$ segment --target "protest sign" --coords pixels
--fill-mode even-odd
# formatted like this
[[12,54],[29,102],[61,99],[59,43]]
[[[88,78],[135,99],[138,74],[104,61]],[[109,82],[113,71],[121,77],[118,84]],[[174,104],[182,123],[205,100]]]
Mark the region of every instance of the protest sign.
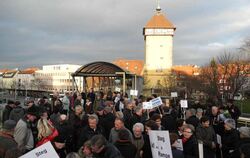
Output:
[[171,96],[172,98],[177,97],[178,97],[178,96],[177,92],[171,92]]
[[176,148],[179,150],[183,151],[183,146],[182,139],[177,139],[176,142]]
[[153,158],[173,158],[172,153],[170,142],[169,133],[168,131],[158,131],[150,130],[149,133],[150,142],[152,153]]
[[121,88],[117,87],[115,87],[115,91],[118,92],[122,91],[121,90]]
[[162,105],[163,104],[161,99],[162,98],[159,97],[155,98],[150,101],[152,105],[152,108],[154,108]]
[[48,142],[36,148],[22,156],[19,158],[59,158],[59,157],[56,152],[53,146],[52,146],[51,142]]
[[143,109],[152,109],[152,105],[151,102],[143,102]]
[[221,136],[217,134],[216,137],[217,135],[217,143],[221,145],[222,145],[221,138]]
[[130,90],[130,95],[135,96],[139,95],[138,94],[138,90]]
[[188,101],[186,100],[180,100],[181,108],[188,108]]

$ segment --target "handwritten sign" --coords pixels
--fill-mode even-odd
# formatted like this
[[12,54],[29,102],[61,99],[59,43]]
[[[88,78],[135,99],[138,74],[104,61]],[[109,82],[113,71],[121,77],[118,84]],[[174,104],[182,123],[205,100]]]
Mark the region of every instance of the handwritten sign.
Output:
[[19,158],[59,158],[59,157],[56,152],[51,143],[52,142],[48,142],[36,148],[22,156]]
[[151,102],[143,102],[143,109],[152,109],[152,105]]
[[150,142],[152,153],[153,158],[173,158],[172,153],[170,142],[169,136],[169,132],[167,131],[160,131],[150,130],[149,133]]
[[115,87],[115,91],[117,92],[121,92],[121,88],[117,87]]
[[183,146],[182,139],[177,139],[176,142],[176,148],[179,150],[183,151]]
[[188,101],[186,100],[180,100],[181,108],[188,108]]
[[178,97],[178,96],[177,92],[171,92],[171,96],[172,98],[177,97]]
[[130,95],[135,96],[139,95],[138,94],[138,90],[130,90]]

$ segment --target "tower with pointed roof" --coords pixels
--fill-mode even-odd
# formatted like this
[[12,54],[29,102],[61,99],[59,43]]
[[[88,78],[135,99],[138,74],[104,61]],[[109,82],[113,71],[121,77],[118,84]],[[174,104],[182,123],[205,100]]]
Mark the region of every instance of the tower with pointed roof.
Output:
[[164,84],[163,77],[165,75],[169,72],[172,66],[173,46],[173,40],[174,32],[176,28],[175,27],[165,16],[162,12],[158,0],[158,5],[156,9],[156,11],[152,18],[148,21],[146,25],[143,29],[143,33],[145,42],[145,55],[144,76],[144,80],[148,80],[145,83],[145,88],[148,89],[159,89],[160,86]]

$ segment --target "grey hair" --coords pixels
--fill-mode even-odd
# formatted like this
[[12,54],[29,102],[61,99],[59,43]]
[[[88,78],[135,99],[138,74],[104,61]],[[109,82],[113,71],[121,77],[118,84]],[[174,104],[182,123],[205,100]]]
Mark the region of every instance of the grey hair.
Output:
[[193,107],[192,109],[191,107],[190,112],[192,115],[196,115],[196,111]]
[[91,120],[95,119],[97,122],[98,124],[99,119],[97,115],[96,114],[92,114],[88,116],[88,119],[92,119]]
[[138,127],[139,127],[143,133],[144,129],[144,125],[141,123],[137,123],[133,125],[133,132],[137,126]]
[[139,112],[142,108],[142,106],[136,106],[134,109],[135,114],[136,113]]
[[72,152],[68,154],[67,154],[66,158],[80,158],[80,157],[76,152]]

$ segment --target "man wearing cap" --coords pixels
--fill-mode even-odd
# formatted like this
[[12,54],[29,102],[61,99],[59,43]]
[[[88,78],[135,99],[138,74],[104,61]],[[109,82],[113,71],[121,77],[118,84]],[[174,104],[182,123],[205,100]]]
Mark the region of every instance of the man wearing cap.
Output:
[[17,144],[14,139],[13,136],[14,129],[16,125],[16,122],[12,120],[6,120],[3,125],[3,128],[1,132],[0,130],[0,158],[1,158],[5,157],[5,153],[9,150],[17,147]]
[[37,107],[35,106],[33,106],[27,109],[27,114],[22,118],[18,121],[14,131],[14,138],[17,143],[19,148],[25,153],[33,149],[34,145],[34,139],[31,128],[31,123],[35,121],[38,117],[39,119],[39,111]]

